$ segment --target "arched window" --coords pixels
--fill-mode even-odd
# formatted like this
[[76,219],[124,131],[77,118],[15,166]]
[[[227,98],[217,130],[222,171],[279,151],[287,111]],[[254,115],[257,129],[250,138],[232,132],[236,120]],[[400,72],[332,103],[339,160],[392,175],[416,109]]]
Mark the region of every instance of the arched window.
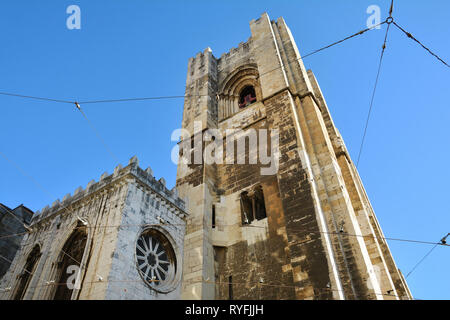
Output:
[[19,300],[23,299],[26,292],[31,279],[37,265],[37,261],[38,261],[41,255],[40,249],[38,245],[36,245],[28,256],[22,273],[19,277],[19,282],[13,298],[15,300]]
[[253,103],[256,102],[256,95],[255,90],[253,86],[246,86],[241,92],[239,96],[239,106],[240,108],[244,108]]
[[[80,279],[82,266],[81,265],[87,241],[87,232],[85,227],[80,222],[76,229],[68,239],[63,247],[58,260],[57,265],[56,289],[53,300],[71,300],[73,291],[78,283],[75,279]],[[73,281],[68,281],[69,276],[73,278]]]
[[157,291],[165,293],[173,290],[177,277],[177,260],[175,252],[170,240],[161,232],[152,228],[150,228],[143,231],[140,235],[136,243],[136,265],[139,273],[143,280],[152,288]]
[[256,64],[246,64],[237,68],[226,76],[218,85],[218,120],[221,121],[226,119],[232,116],[251,104],[262,100],[262,93],[259,78],[258,68]]

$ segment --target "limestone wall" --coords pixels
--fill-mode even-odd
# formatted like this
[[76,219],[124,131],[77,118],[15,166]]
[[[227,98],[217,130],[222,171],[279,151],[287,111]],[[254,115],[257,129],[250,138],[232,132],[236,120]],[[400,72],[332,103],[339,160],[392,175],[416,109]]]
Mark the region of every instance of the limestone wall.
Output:
[[[185,240],[185,270],[182,296],[189,299],[228,299],[231,287],[234,299],[397,299],[410,297],[384,240],[378,239],[382,234],[361,183],[340,135],[334,125],[318,84],[311,72],[306,71],[291,32],[282,18],[272,22],[265,13],[259,19],[250,21],[251,38],[217,59],[208,50],[189,61],[187,83],[188,96],[185,101],[183,127],[199,137],[208,128],[218,128],[224,136],[227,129],[266,129],[277,128],[280,132],[279,150],[281,158],[277,174],[270,176],[261,176],[260,165],[218,164],[180,164],[178,168],[177,185],[190,213]],[[246,225],[242,225],[240,194],[259,185],[263,188],[268,218]],[[254,86],[257,102],[244,108],[237,107],[237,100],[240,90],[249,85]],[[191,147],[203,147],[212,142],[197,140]],[[216,227],[212,227],[212,205],[216,212]],[[201,121],[201,128],[194,132],[193,121]],[[206,92],[208,96],[205,101],[198,97]],[[246,154],[247,160],[256,155]]]
[[11,263],[9,261],[13,260],[17,252],[20,248],[20,244],[24,235],[26,232],[24,225],[29,225],[33,212],[22,205],[19,206],[14,209],[11,209],[1,204],[0,205],[0,255],[4,258],[0,258],[0,279],[2,278],[9,268]]
[[[25,236],[21,244],[21,249],[15,258],[9,271],[1,281],[0,286],[8,289],[1,293],[0,299],[10,299],[14,297],[29,254],[34,248],[39,247],[40,256],[34,268],[23,299],[53,299],[58,286],[65,286],[67,283],[57,283],[61,272],[58,268],[59,262],[64,255],[69,256],[62,249],[66,242],[76,229],[84,229],[87,234],[87,239],[81,260],[73,259],[73,264],[81,267],[80,288],[73,290],[72,299],[148,299],[165,297],[153,292],[137,274],[135,255],[136,239],[144,226],[155,224],[173,240],[178,256],[182,256],[183,241],[185,221],[184,202],[179,198],[176,189],[171,191],[166,188],[164,179],[156,180],[150,168],[143,170],[139,168],[137,158],[133,157],[124,169],[120,164],[111,175],[104,173],[98,182],[91,181],[85,189],[79,187],[73,195],[67,194],[62,201],[56,200],[51,207],[47,207],[33,217],[30,233]],[[180,298],[179,285],[164,298]],[[182,274],[181,265],[177,272],[179,284]]]

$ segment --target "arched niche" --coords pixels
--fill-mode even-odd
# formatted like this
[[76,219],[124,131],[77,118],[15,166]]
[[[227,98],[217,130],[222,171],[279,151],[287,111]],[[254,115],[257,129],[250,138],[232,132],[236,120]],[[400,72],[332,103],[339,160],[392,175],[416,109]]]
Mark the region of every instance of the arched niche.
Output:
[[[262,97],[261,87],[259,81],[259,74],[256,65],[252,64],[245,65],[238,68],[227,77],[224,80],[222,85],[219,89],[218,120],[220,121],[229,117],[243,109],[254,102],[261,101]],[[247,103],[243,104],[241,100],[250,94],[253,97]],[[243,97],[241,96],[246,90],[250,91],[252,92]]]

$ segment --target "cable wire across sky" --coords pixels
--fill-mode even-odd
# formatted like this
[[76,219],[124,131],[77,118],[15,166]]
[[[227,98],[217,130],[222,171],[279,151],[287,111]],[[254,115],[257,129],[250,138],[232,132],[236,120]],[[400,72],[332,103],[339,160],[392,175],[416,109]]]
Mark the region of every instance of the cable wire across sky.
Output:
[[360,147],[356,164],[356,167],[360,166],[359,165],[360,159],[364,145],[365,140],[372,110],[375,96],[378,83],[380,75],[383,59],[386,47],[387,40],[392,20],[389,20],[391,22],[388,22],[388,20],[393,18],[389,17],[386,21],[386,23],[388,23],[387,27],[383,45],[382,44],[382,49],[379,61],[378,69],[374,86],[371,98],[368,114],[361,143]]
[[[408,37],[417,43],[430,54],[447,67],[450,67],[448,63],[408,32],[395,21],[393,17],[393,0],[389,10],[389,17],[384,21],[372,27],[364,29],[358,32],[313,51],[295,60],[287,61],[290,63],[304,59],[356,37],[387,23],[387,27],[381,52],[376,76],[369,106],[367,118],[365,123],[364,130],[356,164],[357,168],[359,166],[372,111],[382,68],[382,63],[386,49],[391,23]],[[113,99],[105,99],[78,101],[52,98],[7,92],[0,92],[0,95],[18,98],[75,105],[87,122],[111,157],[118,162],[116,157],[103,138],[100,133],[82,110],[83,105],[91,104],[144,101],[174,99],[184,99],[195,95],[184,95],[155,96]],[[406,276],[407,279],[428,256],[439,246],[450,246],[443,241],[437,242],[383,237],[379,238],[385,240],[408,242],[412,243],[434,245],[427,253],[411,270]],[[346,233],[328,232],[320,232],[323,233],[334,234],[346,236],[365,237],[362,235],[355,235]],[[264,76],[276,70],[285,67],[282,65],[276,68],[260,74],[259,77]],[[3,238],[22,235],[26,233],[18,233],[0,237]],[[303,229],[292,231],[307,232],[319,232],[317,231]],[[13,165],[23,174],[29,178],[34,179],[23,172],[18,166]],[[94,226],[94,228],[107,227],[124,227],[122,226]],[[12,161],[0,152],[3,157],[12,163]],[[196,95],[194,96],[211,96],[209,95]],[[248,227],[257,227],[248,225]],[[40,185],[34,181],[42,189]]]
[[[187,98],[195,96],[210,96],[208,95],[178,95],[158,96],[136,97],[113,99],[105,99],[78,101],[74,100],[60,99],[36,96],[7,92],[0,92],[0,95],[10,96],[14,97],[37,100],[70,104],[77,104],[81,105],[86,104],[112,103],[119,102],[129,102],[138,101],[155,100],[176,99]],[[449,68],[449,64],[425,46],[413,36],[394,21],[392,17],[393,4],[391,4],[389,17],[384,21],[368,28],[364,29],[342,39],[308,53],[297,59],[292,60],[287,62],[292,62],[301,60],[316,54],[327,49],[365,33],[387,23],[389,30],[389,25],[392,23],[410,38],[419,44],[432,55]],[[281,66],[265,72],[259,75],[261,77],[276,70],[284,67],[282,64]]]

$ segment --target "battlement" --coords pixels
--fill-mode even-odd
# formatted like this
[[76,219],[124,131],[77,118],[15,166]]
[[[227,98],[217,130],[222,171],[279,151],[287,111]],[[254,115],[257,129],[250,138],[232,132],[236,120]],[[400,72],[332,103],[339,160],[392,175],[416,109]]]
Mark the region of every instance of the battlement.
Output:
[[198,52],[195,57],[190,57],[187,65],[191,67],[196,65],[198,66],[202,66],[207,58],[210,52],[212,59],[219,63],[221,60],[229,58],[231,56],[239,54],[247,54],[250,49],[252,39],[250,36],[246,42],[240,42],[237,47],[233,47],[227,52],[221,54],[220,58],[216,58],[212,53],[212,49],[208,47],[202,52]]
[[239,55],[246,55],[250,51],[252,39],[250,36],[247,42],[240,42],[237,47],[232,47],[229,51],[222,54],[218,60],[219,65],[221,61],[228,59],[232,56]]
[[144,185],[158,195],[163,198],[172,206],[183,215],[186,216],[184,201],[178,197],[178,192],[175,187],[170,190],[166,187],[166,182],[164,178],[157,179],[153,176],[153,172],[151,168],[144,169],[140,168],[138,158],[135,156],[129,160],[128,166],[124,167],[120,164],[116,166],[112,175],[105,172],[101,175],[99,181],[92,180],[87,184],[86,188],[78,187],[73,194],[68,193],[63,197],[62,202],[58,199],[53,202],[51,206],[48,205],[41,210],[36,211],[31,221],[32,224],[60,213],[64,210],[68,210],[70,206],[78,201],[91,195],[103,189],[118,183],[128,176],[135,179],[139,183]]

